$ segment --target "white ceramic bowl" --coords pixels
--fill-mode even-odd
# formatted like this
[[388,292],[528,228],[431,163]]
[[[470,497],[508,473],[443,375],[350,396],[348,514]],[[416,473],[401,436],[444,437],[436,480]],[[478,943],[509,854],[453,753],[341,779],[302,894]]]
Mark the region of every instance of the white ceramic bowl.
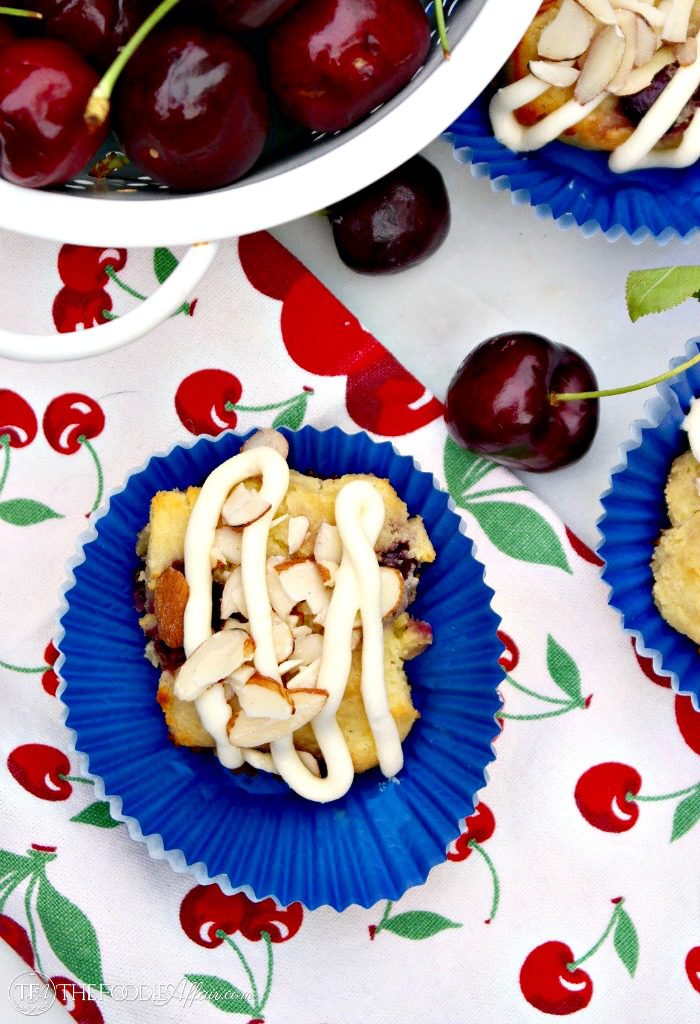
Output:
[[327,206],[374,181],[415,154],[435,138],[464,110],[505,62],[537,10],[540,0],[453,0],[448,5],[452,59],[445,61],[438,47],[407,88],[357,126],[337,136],[322,140],[301,153],[277,162],[222,190],[194,195],[177,195],[148,188],[118,187],[97,191],[80,179],[61,188],[42,190],[23,189],[0,179],[0,227],[26,235],[85,245],[132,247],[200,243],[178,267],[181,272],[132,313],[84,333],[26,339],[0,330],[0,355],[27,360],[69,359],[97,355],[144,334],[178,307],[208,267],[216,250],[212,240],[246,234],[292,220]]

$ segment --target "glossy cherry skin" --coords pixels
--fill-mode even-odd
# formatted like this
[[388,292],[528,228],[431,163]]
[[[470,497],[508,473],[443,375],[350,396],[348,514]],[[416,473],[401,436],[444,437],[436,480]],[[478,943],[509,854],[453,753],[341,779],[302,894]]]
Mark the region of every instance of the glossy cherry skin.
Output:
[[177,25],[154,34],[129,63],[118,86],[116,109],[120,138],[127,153],[142,170],[176,190],[198,191],[225,186],[241,176],[255,163],[263,148],[269,123],[268,102],[259,82],[254,61],[239,44],[227,36],[190,25]]
[[372,274],[397,272],[420,263],[437,250],[447,236],[450,224],[450,206],[442,175],[431,163],[421,156],[416,156],[376,182],[332,207],[328,214],[336,247],[343,262],[356,271]]
[[417,0],[306,0],[274,29],[269,46],[270,80],[282,106],[293,119],[316,131],[337,131],[357,122],[379,104],[389,100],[405,86],[424,62],[430,47],[430,26],[422,4]]
[[106,67],[112,62],[118,51],[131,37],[144,19],[148,6],[141,0],[32,0],[31,8],[42,13],[42,26],[49,37],[60,39],[70,44],[87,59],[101,67]]
[[465,829],[456,840],[447,854],[447,859],[451,861],[464,861],[471,855],[473,847],[468,844],[473,841],[480,844],[491,838],[495,829],[495,817],[486,803],[480,802],[475,811],[465,822]]
[[107,124],[94,129],[88,128],[83,116],[90,95],[98,80],[97,74],[76,51],[63,42],[46,39],[28,39],[15,42],[3,48],[0,64],[0,175],[13,183],[29,187],[39,187],[68,182],[90,161],[106,136]]
[[591,367],[578,353],[536,334],[513,332],[488,339],[475,348],[464,360],[453,377],[448,390],[445,415],[448,427],[454,439],[469,449],[512,468],[545,473],[579,459],[591,445],[598,423],[598,399],[552,403],[549,394],[597,390],[597,383]]
[[64,284],[74,292],[93,294],[102,290],[110,282],[105,268],[111,267],[118,272],[126,265],[127,253],[126,249],[90,247],[71,244],[65,244],[60,249],[57,262],[59,275]]
[[205,6],[210,10],[217,25],[226,31],[234,32],[262,28],[278,20],[295,6],[300,0],[205,0]]
[[642,781],[640,774],[631,765],[615,762],[607,762],[593,766],[581,775],[576,784],[574,796],[577,807],[587,822],[602,831],[618,833],[627,831],[633,827],[639,817],[639,809],[636,802],[628,799],[628,794],[637,795],[641,789]]
[[[560,941],[549,941],[540,945],[529,953],[520,971],[520,986],[526,1000],[540,1011],[553,1015],[566,1015],[579,1011],[589,1004],[594,989],[590,977],[581,967],[569,972],[568,965],[575,960],[570,946]],[[568,986],[575,986],[574,991]]]
[[35,413],[27,401],[20,394],[8,389],[0,389],[0,436],[6,435],[9,439],[9,445],[13,448],[22,448],[30,444],[36,436],[38,429],[38,425]]
[[62,776],[70,774],[70,762],[63,752],[53,747],[42,744],[26,744],[12,749],[7,759],[7,767],[14,779],[27,791],[38,798],[53,802],[67,799],[72,793],[72,783]]
[[6,46],[17,38],[4,18],[0,18],[0,47]]
[[241,399],[242,387],[238,378],[225,370],[211,368],[196,371],[182,380],[175,395],[175,405],[177,414],[184,426],[194,435],[205,434],[217,435],[226,429],[235,429],[237,422],[237,414],[235,410],[226,410],[226,404],[234,405]]
[[44,433],[51,447],[61,454],[70,455],[79,451],[81,446],[80,438],[92,439],[101,433],[105,424],[105,418],[101,406],[89,396],[79,393],[65,393],[54,398],[46,408],[42,423]]

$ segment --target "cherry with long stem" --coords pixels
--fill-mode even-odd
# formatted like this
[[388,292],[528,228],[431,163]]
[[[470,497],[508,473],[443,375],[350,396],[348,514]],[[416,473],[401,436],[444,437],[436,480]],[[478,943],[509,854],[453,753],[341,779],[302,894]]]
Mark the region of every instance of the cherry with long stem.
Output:
[[617,923],[619,917],[621,913],[624,902],[624,898],[616,898],[613,902],[615,906],[609,921],[604,932],[588,951],[571,963],[567,964],[567,969],[572,973],[583,963],[592,957],[604,943]]
[[550,393],[549,400],[552,405],[556,405],[564,401],[576,401],[596,399],[629,393],[647,388],[673,378],[679,375],[700,362],[700,353],[690,359],[667,371],[649,379],[630,385],[615,388],[593,391],[562,393]]
[[0,15],[5,16],[13,16],[34,19],[42,19],[43,15],[39,11],[28,10],[4,6],[0,6]]

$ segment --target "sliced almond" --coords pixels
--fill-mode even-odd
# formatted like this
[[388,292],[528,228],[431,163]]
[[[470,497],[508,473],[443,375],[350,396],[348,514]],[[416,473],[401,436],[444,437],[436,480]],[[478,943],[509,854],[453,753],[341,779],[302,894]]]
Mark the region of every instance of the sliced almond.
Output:
[[642,66],[652,59],[658,48],[658,38],[652,26],[640,14],[634,14],[637,20],[636,49],[634,64],[635,68]]
[[303,544],[308,532],[309,524],[309,519],[305,516],[293,516],[289,518],[288,529],[288,549],[290,555],[294,555]]
[[619,71],[625,50],[625,35],[618,26],[607,26],[597,34],[589,50],[574,91],[574,97],[580,105],[585,105],[601,94]]
[[225,683],[229,685],[234,692],[238,692],[242,688],[255,673],[255,667],[251,664],[246,663],[226,677]]
[[327,560],[317,561],[318,570],[325,586],[330,588],[335,585],[335,581],[339,567],[338,563]]
[[154,596],[154,611],[159,637],[168,646],[172,648],[182,647],[184,642],[184,614],[189,594],[189,588],[184,575],[176,569],[169,567],[159,576]]
[[284,513],[271,521],[270,526],[271,529],[276,526],[281,524],[286,521],[289,517],[288,513]]
[[278,614],[273,611],[272,616],[272,628],[274,649],[276,658],[278,663],[283,662],[291,656],[294,648],[294,638],[289,626]]
[[661,29],[665,20],[665,14],[651,4],[640,0],[611,0],[613,7],[617,10],[624,9],[632,11],[638,14],[646,20],[648,24],[655,28]]
[[575,0],[563,0],[560,8],[554,19],[543,29],[538,42],[538,56],[552,60],[563,60],[576,58],[584,53],[590,44],[597,26],[597,21]]
[[351,650],[354,651],[358,647],[361,642],[362,638],[362,628],[353,628],[352,632],[351,641]]
[[616,24],[616,15],[610,0],[578,0],[578,3],[584,8],[595,18],[604,25]]
[[311,627],[301,624],[302,625],[292,626],[292,633],[295,639],[300,637],[307,636],[313,632]]
[[279,664],[278,668],[280,675],[284,677],[286,675],[304,666],[303,660],[293,658],[285,661]]
[[304,667],[287,681],[287,687],[289,691],[294,692],[300,689],[312,689],[316,687],[319,677],[321,662],[321,657]]
[[697,47],[697,37],[690,37],[683,42],[678,44],[674,48],[675,56],[679,66],[684,67],[691,65],[696,61],[698,52]]
[[614,93],[616,89],[624,87],[628,77],[633,68],[637,50],[637,26],[642,20],[632,12],[621,10],[618,14],[618,23],[624,37],[624,48],[618,71],[607,86],[608,91]]
[[214,634],[197,648],[179,669],[175,682],[174,691],[177,698],[187,701],[193,701],[209,686],[227,677],[253,656],[255,645],[251,637],[244,630],[226,630]]
[[532,74],[541,81],[552,86],[563,88],[569,87],[575,83],[581,72],[566,61],[555,62],[542,60],[530,60],[529,69]]
[[274,449],[286,460],[289,453],[289,446],[287,441],[283,435],[277,431],[271,428],[265,428],[258,431],[249,438],[241,447],[241,451],[248,451],[260,447],[268,447]]
[[314,558],[317,562],[324,561],[332,561],[339,564],[342,558],[342,543],[339,532],[337,527],[326,522],[322,522],[318,530],[314,543],[314,549],[313,554]]
[[380,570],[382,617],[385,618],[394,615],[399,608],[402,602],[404,594],[404,580],[398,569],[382,566]]
[[327,691],[316,689],[297,690],[293,696],[295,713],[287,720],[251,718],[243,712],[237,712],[227,724],[229,741],[236,746],[256,747],[264,743],[272,742],[297,730],[317,716],[322,709],[328,697]]
[[673,49],[669,47],[664,47],[655,53],[651,60],[642,66],[635,68],[628,76],[624,86],[616,91],[615,95],[620,96],[631,95],[647,87],[651,82],[656,74],[675,59]]
[[223,623],[221,628],[224,630],[239,629],[244,631],[249,634],[251,633],[250,624],[248,621],[243,621],[233,618],[228,618]]
[[220,615],[222,619],[227,619],[234,614],[240,614],[246,617],[248,614],[244,595],[242,577],[242,570],[240,566],[236,566],[231,573],[225,582],[221,597],[220,608]]
[[274,679],[255,673],[237,693],[241,710],[250,718],[263,719],[272,719],[276,721],[284,721],[290,718],[295,712],[294,706],[284,687]]
[[275,566],[275,571],[278,575],[284,589],[295,606],[303,601],[307,603],[318,624],[322,624],[330,602],[330,596],[328,591],[325,587],[317,566],[311,559],[289,559]]
[[311,773],[320,778],[321,772],[318,762],[312,754],[306,751],[298,751],[299,758]]
[[286,560],[280,556],[271,556],[267,562],[267,570],[266,579],[269,599],[272,608],[277,615],[285,621],[289,621],[295,603],[284,588],[275,567]]
[[293,658],[301,660],[302,665],[308,665],[321,657],[323,649],[323,636],[318,633],[312,633],[309,635],[300,637],[295,640]]
[[216,528],[214,539],[214,550],[223,555],[226,562],[235,565],[240,565],[242,558],[242,532],[228,526]]
[[264,498],[259,491],[255,491],[247,487],[245,483],[240,483],[234,488],[224,504],[222,510],[222,517],[229,526],[242,528],[258,520],[270,510],[271,506]]
[[690,16],[694,5],[694,0],[672,0],[667,10],[661,36],[665,42],[681,43],[687,40]]

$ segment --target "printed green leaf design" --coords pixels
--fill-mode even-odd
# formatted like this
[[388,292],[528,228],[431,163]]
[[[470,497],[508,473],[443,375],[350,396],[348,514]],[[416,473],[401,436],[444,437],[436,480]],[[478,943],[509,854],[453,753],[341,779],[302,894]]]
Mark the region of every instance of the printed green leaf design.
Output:
[[535,564],[542,564],[561,569],[568,573],[572,572],[562,545],[554,530],[541,514],[528,506],[513,502],[474,501],[469,503],[468,510],[475,518],[491,542],[503,553],[515,559]]
[[636,929],[629,915],[624,909],[620,909],[614,935],[614,946],[617,953],[630,975],[634,976],[637,967],[639,954],[639,942]]
[[110,813],[108,801],[96,801],[86,807],[81,811],[70,819],[73,822],[83,823],[106,829],[118,827],[122,823],[112,818]]
[[21,526],[29,526],[54,518],[63,518],[63,516],[41,502],[26,498],[19,498],[0,502],[0,519],[12,525]]
[[497,468],[496,464],[465,449],[448,437],[446,440],[443,455],[443,465],[444,473],[449,492],[456,504],[464,508],[464,501],[471,489],[484,477]]
[[173,253],[168,248],[162,247],[154,248],[153,259],[153,264],[155,276],[160,284],[164,283],[174,271],[177,267],[179,262]]
[[25,876],[33,871],[33,860],[29,857],[15,854],[9,851],[0,850],[0,878],[4,877],[12,873],[20,872]]
[[426,939],[444,930],[452,928],[462,928],[461,924],[450,920],[437,913],[424,911],[409,911],[397,915],[388,919],[383,925],[382,930],[387,930],[401,937],[415,940]]
[[681,801],[676,808],[674,814],[672,829],[671,841],[674,841],[687,833],[700,819],[700,786],[695,791]]
[[88,985],[99,986],[104,984],[102,973],[100,948],[94,927],[82,911],[73,903],[57,891],[46,877],[42,876],[39,887],[37,902],[37,912],[48,942],[56,956],[63,963],[70,973]]
[[255,1008],[240,990],[224,979],[214,976],[198,974],[187,974],[186,979],[197,988],[200,993],[212,1004],[224,1012],[231,1013],[241,1013],[253,1016],[256,1012]]
[[280,412],[273,422],[273,429],[284,426],[294,430],[298,429],[301,425],[304,419],[306,412],[308,399],[306,394],[301,394],[292,403]]
[[646,314],[662,312],[675,306],[692,297],[697,297],[700,290],[700,266],[685,266],[681,267],[667,267],[629,272],[626,285],[626,297],[629,316],[633,322]]
[[552,636],[548,634],[547,645],[547,666],[551,677],[556,684],[566,695],[574,700],[581,700],[580,674],[576,663],[568,653]]

